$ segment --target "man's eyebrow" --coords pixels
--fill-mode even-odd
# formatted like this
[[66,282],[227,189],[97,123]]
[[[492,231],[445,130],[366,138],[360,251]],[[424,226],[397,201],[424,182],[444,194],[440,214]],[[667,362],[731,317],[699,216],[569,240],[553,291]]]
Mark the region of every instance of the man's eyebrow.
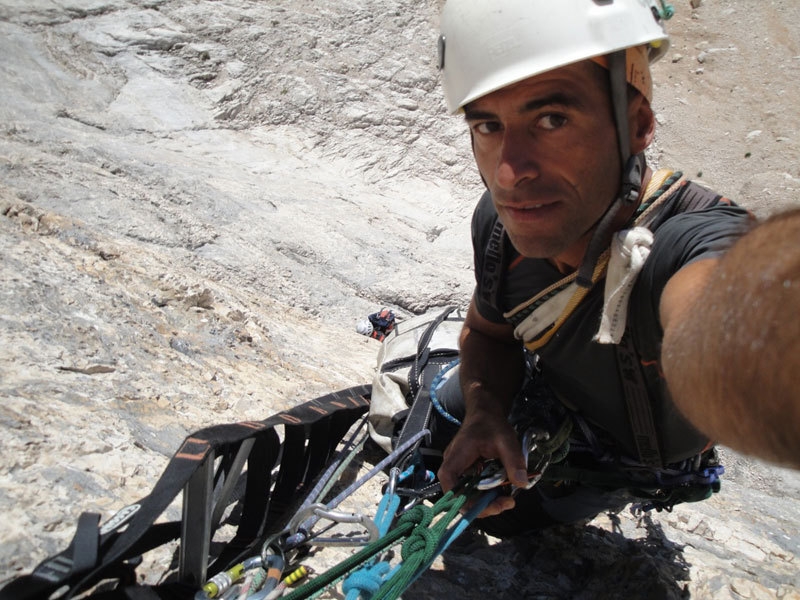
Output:
[[522,110],[520,111],[521,113],[534,111],[549,106],[576,107],[581,105],[581,103],[577,97],[573,95],[560,92],[558,92],[550,95],[532,100],[525,104]]
[[[543,97],[534,99],[524,104],[520,111],[520,115],[527,112],[532,112],[548,106],[577,107],[582,104],[577,97],[573,95],[558,92]],[[482,120],[489,120],[496,119],[498,116],[491,112],[473,108],[468,105],[464,107],[465,120],[469,121]]]
[[483,111],[472,109],[468,106],[465,106],[463,110],[464,110],[464,117],[466,121],[489,120],[496,119],[496,115],[488,111]]

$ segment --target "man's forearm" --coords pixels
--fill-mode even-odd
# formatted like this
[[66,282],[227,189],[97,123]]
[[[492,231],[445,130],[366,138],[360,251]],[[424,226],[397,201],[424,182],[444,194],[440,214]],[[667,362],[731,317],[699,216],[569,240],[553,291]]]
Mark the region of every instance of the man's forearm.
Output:
[[774,217],[758,226],[738,241],[718,263],[686,310],[679,311],[666,327],[662,351],[662,364],[674,401],[696,427],[714,439],[734,449],[800,468],[800,291],[800,209]]
[[524,354],[520,344],[510,337],[506,343],[470,325],[475,323],[477,315],[476,308],[472,305],[460,341],[460,368],[461,384],[467,415],[478,412],[501,414],[506,417],[510,410],[512,401],[521,386],[524,374]]
[[[513,484],[521,486],[527,482],[526,465],[517,435],[507,420],[513,399],[521,384],[524,374],[524,354],[509,325],[499,325],[482,318],[472,303],[468,312],[461,338],[459,375],[465,404],[466,415],[458,432],[445,451],[442,465],[438,474],[444,490],[452,489],[461,476],[478,461],[484,459],[500,459]],[[499,497],[483,512],[484,516],[496,514],[513,506],[513,500],[508,497]]]

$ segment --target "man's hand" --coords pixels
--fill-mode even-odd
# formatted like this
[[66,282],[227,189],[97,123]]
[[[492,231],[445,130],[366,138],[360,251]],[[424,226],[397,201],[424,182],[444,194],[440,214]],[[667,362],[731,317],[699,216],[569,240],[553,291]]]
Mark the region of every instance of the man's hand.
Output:
[[[513,399],[519,389],[524,377],[524,355],[520,342],[514,338],[512,325],[491,322],[481,316],[473,299],[468,310],[460,339],[460,377],[466,415],[458,432],[444,452],[444,459],[438,474],[441,485],[445,491],[452,489],[463,475],[482,460],[499,459],[506,471],[512,484],[520,487],[527,484],[526,464],[517,434],[507,420]],[[495,515],[514,506],[514,501],[510,496],[496,498],[479,516],[484,517]]]
[[[528,481],[525,461],[517,434],[505,418],[499,415],[480,411],[473,413],[466,418],[458,433],[444,452],[444,459],[438,474],[443,490],[447,491],[453,488],[461,477],[480,461],[490,459],[499,459],[505,469],[511,483],[519,487],[524,487]],[[509,496],[500,496],[489,505],[481,514],[481,518],[498,514],[514,507],[514,500]]]

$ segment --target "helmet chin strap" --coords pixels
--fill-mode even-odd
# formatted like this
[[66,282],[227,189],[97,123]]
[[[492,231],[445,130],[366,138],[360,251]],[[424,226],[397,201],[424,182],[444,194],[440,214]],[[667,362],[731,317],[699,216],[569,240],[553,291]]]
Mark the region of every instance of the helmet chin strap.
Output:
[[626,50],[622,49],[608,55],[608,63],[613,111],[616,125],[622,175],[620,188],[617,195],[597,222],[582,262],[578,270],[576,282],[579,286],[588,288],[593,285],[592,278],[598,259],[610,242],[616,219],[620,211],[633,205],[639,197],[645,166],[645,158],[643,153],[631,156],[627,109],[628,109],[626,71]]

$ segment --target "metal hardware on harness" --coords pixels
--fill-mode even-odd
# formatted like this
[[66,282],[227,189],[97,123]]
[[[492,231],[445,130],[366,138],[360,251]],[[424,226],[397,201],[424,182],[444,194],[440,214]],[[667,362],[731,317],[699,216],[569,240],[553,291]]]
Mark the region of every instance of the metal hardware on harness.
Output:
[[[378,529],[372,519],[365,515],[346,513],[327,509],[324,504],[313,504],[298,512],[292,519],[288,527],[289,539],[293,538],[295,534],[301,533],[305,534],[303,542],[309,542],[313,540],[314,545],[321,546],[342,546],[365,545],[377,540],[380,536]],[[321,533],[338,523],[353,523],[361,525],[366,531],[367,536],[349,537],[330,537],[326,538],[320,537]],[[333,522],[329,527],[318,533],[300,531],[300,525],[310,517],[315,517]]]
[[[386,494],[395,494],[408,502],[397,512],[397,516],[401,515],[425,500],[437,495],[442,490],[440,485],[437,481],[434,473],[426,469],[420,455],[418,454],[410,459],[411,464],[402,472],[396,467],[390,471],[390,480],[385,489]],[[409,479],[411,482],[410,486],[405,484]],[[403,488],[399,485],[404,483]]]
[[390,475],[386,490],[386,494],[391,496],[395,494],[398,481],[401,474],[399,468],[395,466],[390,469]]
[[[397,484],[408,477],[413,470],[413,465],[401,473],[399,467],[393,467],[390,471],[390,477],[386,487],[385,494],[391,496],[397,494]],[[424,499],[421,495],[418,497],[413,497],[408,501],[406,505],[399,510],[397,514],[403,514],[415,506]]]
[[[530,489],[541,479],[542,474],[550,459],[550,453],[544,454],[536,452],[539,445],[551,439],[549,433],[539,428],[529,427],[523,435],[521,441],[523,453],[528,469],[528,483],[522,488],[513,485],[512,494],[521,489]],[[481,473],[480,478],[475,487],[479,490],[486,491],[509,483],[507,475],[501,463],[495,459],[488,463]],[[531,459],[534,456],[538,457],[535,464],[531,464]]]

